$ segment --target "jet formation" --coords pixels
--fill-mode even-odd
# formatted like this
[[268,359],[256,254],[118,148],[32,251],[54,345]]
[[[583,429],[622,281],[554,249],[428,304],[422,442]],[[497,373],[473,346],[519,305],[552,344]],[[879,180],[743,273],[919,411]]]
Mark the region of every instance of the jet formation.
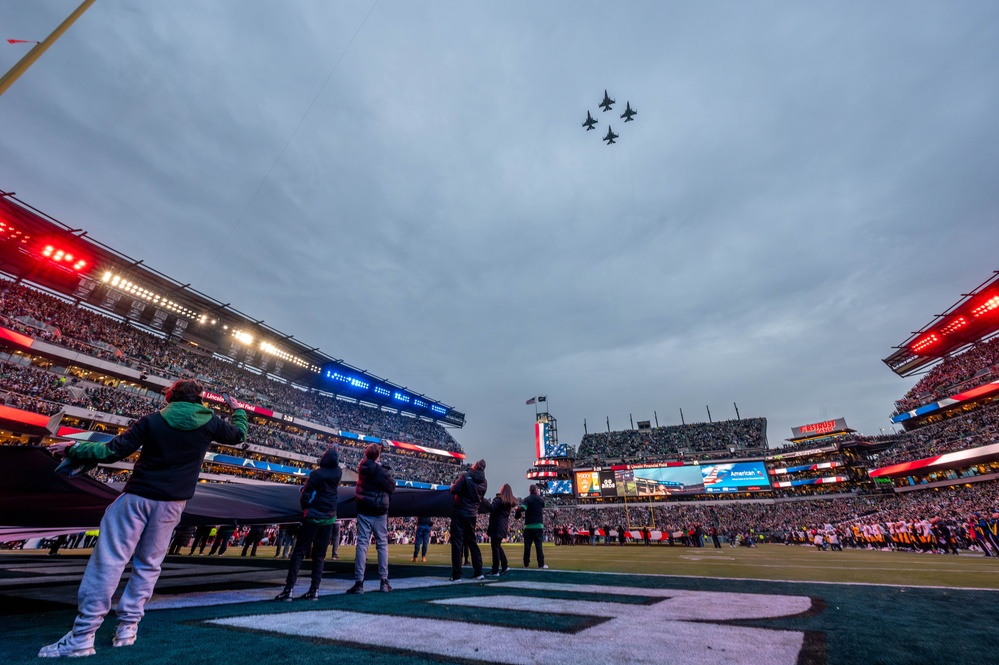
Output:
[[[603,99],[598,105],[605,113],[611,110],[617,101],[611,98],[605,88]],[[626,101],[626,109],[620,116],[625,123],[633,121],[638,112],[630,106],[630,101]],[[599,122],[594,118],[588,109],[586,119],[582,124],[586,131],[593,130]],[[611,126],[608,126],[607,134],[601,139],[609,145],[614,144],[619,135],[614,133]]]

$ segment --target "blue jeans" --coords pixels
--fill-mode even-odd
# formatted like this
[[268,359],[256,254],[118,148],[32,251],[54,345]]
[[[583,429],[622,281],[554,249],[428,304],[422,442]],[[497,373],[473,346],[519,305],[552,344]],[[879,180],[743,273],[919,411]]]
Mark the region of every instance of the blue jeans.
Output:
[[[420,556],[425,557],[427,553],[431,532],[431,526],[418,526],[415,535],[413,558]],[[422,545],[422,554],[419,553],[420,549]]]

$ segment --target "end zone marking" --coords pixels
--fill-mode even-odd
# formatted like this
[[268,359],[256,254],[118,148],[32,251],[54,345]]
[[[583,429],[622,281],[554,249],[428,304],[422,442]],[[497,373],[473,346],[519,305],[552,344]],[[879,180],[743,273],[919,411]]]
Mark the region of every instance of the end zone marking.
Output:
[[[512,582],[489,586],[524,589],[579,592],[580,600],[553,599],[541,597],[492,595],[436,600],[431,602],[471,608],[488,607],[528,613],[532,616],[550,612],[609,619],[572,634],[526,628],[480,624],[471,619],[434,619],[386,614],[386,630],[372,630],[373,616],[368,613],[335,610],[295,612],[212,619],[207,624],[380,648],[513,665],[576,665],[587,662],[672,663],[745,665],[798,663],[806,639],[803,632],[734,626],[716,622],[741,619],[771,618],[798,614],[811,608],[811,598],[723,592],[690,592],[632,587]],[[652,596],[662,598],[660,602],[642,606],[586,600],[585,594]],[[448,639],[428,640],[428,635],[446,635]]]

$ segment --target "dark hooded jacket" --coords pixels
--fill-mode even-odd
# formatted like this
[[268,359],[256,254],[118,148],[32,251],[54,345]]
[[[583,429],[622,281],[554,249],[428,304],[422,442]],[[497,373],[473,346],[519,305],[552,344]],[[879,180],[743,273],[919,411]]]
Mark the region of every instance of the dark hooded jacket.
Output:
[[232,414],[232,425],[201,404],[177,401],[169,404],[161,411],[141,417],[126,431],[106,443],[94,442],[78,442],[67,449],[66,454],[71,460],[110,463],[124,459],[141,448],[141,452],[123,491],[152,500],[167,501],[187,500],[193,496],[205,455],[213,441],[232,446],[245,441],[247,433],[247,418],[244,410],[238,409]]
[[479,469],[473,468],[460,474],[450,488],[450,492],[454,495],[453,500],[452,515],[457,516],[474,518],[478,515],[480,504],[487,490],[487,482],[484,472]]
[[355,492],[358,515],[377,516],[387,514],[389,507],[389,496],[395,491],[396,482],[389,470],[376,461],[364,458],[358,468],[358,477]]
[[337,491],[342,475],[342,470],[339,465],[338,454],[336,448],[329,448],[320,459],[319,467],[311,472],[307,481],[303,487],[300,501],[305,518],[313,522],[321,522],[326,523],[335,521],[337,514]]
[[492,538],[501,539],[507,537],[509,530],[509,520],[512,506],[504,505],[500,496],[496,496],[493,500],[490,507],[490,516],[486,535]]

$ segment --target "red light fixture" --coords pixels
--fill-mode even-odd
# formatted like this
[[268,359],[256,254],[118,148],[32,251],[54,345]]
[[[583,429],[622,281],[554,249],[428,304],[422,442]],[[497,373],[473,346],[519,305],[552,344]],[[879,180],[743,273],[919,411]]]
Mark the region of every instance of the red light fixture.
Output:
[[960,316],[954,319],[941,329],[941,334],[948,335],[968,325],[968,321],[964,316]]
[[989,313],[990,312],[999,308],[999,294],[991,298],[972,310],[972,314],[977,318]]
[[935,333],[930,333],[913,344],[910,348],[915,353],[919,353],[931,346],[939,341],[939,336]]
[[52,262],[69,268],[74,271],[78,272],[87,266],[87,261],[66,250],[57,247],[51,244],[46,244],[41,251],[41,255]]

